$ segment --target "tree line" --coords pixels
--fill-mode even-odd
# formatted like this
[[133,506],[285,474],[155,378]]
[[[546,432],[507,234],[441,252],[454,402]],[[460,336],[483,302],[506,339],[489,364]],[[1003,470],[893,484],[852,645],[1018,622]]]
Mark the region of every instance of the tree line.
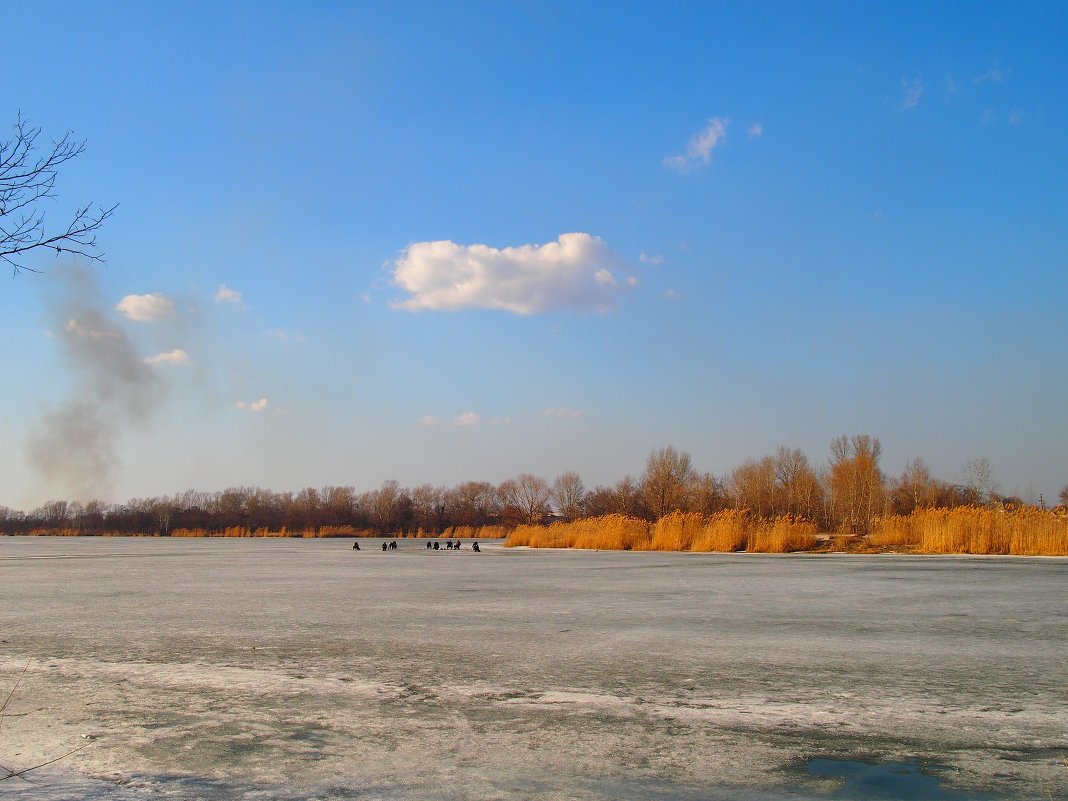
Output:
[[[1000,504],[1025,505],[1022,499],[999,494],[988,459],[967,462],[959,484],[935,479],[921,459],[910,460],[901,475],[889,478],[880,467],[882,448],[879,438],[857,435],[833,439],[827,464],[815,467],[800,449],[780,447],[774,454],[748,461],[721,477],[695,470],[689,454],[670,446],[652,451],[640,477],[625,476],[613,485],[587,489],[578,473],[567,471],[550,481],[527,472],[498,484],[469,480],[450,488],[424,484],[410,489],[388,479],[377,489],[361,492],[350,486],[309,487],[296,492],[277,492],[256,487],[236,487],[212,493],[189,490],[181,494],[109,504],[101,501],[50,501],[27,513],[0,507],[0,533],[11,534],[58,530],[87,534],[155,534],[166,536],[179,529],[222,531],[232,528],[317,533],[327,527],[381,534],[438,533],[459,526],[529,525],[617,514],[654,521],[674,512],[693,512],[709,515],[728,509],[744,509],[759,519],[788,515],[810,521],[824,531],[867,535],[877,517],[909,514],[918,509]],[[1059,498],[1068,505],[1068,485]]]

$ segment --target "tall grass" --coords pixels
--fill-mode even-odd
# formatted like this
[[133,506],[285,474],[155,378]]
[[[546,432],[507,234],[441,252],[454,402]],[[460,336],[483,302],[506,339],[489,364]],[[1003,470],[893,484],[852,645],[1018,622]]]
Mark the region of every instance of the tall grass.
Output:
[[515,546],[617,550],[646,549],[649,539],[649,524],[643,520],[618,514],[613,514],[600,517],[583,519],[568,523],[557,522],[548,526],[522,525],[513,530],[505,541],[505,546]]
[[751,527],[750,516],[746,509],[728,509],[716,513],[708,517],[702,529],[690,546],[690,550],[705,552],[731,552],[745,550],[748,542],[748,533]]
[[660,551],[686,551],[690,550],[696,537],[702,533],[705,527],[706,519],[704,515],[697,513],[685,513],[677,511],[662,517],[653,524],[648,544],[644,549]]
[[1068,556],[1068,516],[1052,511],[1026,507],[1012,509],[975,507],[919,509],[908,516],[890,516],[877,521],[871,540],[873,545],[885,547],[904,546],[929,554],[986,554]]
[[746,547],[746,551],[766,553],[786,553],[813,549],[817,543],[817,530],[816,525],[802,518],[789,515],[785,515],[773,519],[760,521],[751,532]]
[[788,516],[767,520],[752,517],[745,510],[728,510],[708,516],[692,513],[673,512],[651,525],[642,520],[620,515],[610,515],[545,526],[521,526],[515,529],[505,542],[505,546],[517,546],[617,550],[684,551],[747,551],[777,553],[809,549],[816,545],[816,525],[799,518]]

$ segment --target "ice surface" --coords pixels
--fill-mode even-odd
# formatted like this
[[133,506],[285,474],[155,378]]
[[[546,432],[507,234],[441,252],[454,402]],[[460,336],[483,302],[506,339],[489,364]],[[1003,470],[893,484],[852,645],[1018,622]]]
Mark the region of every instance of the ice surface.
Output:
[[570,799],[799,799],[841,797],[842,780],[815,775],[804,768],[811,758],[930,763],[946,791],[1018,798],[1068,798],[1068,647],[1068,560],[965,557],[717,555],[526,550],[485,543],[483,553],[426,550],[422,541],[401,541],[397,552],[382,553],[374,541],[353,553],[350,540],[205,540],[0,538],[0,690],[5,694],[29,664],[0,729],[0,764],[18,769],[89,745],[28,778],[0,783],[0,791],[20,799]]

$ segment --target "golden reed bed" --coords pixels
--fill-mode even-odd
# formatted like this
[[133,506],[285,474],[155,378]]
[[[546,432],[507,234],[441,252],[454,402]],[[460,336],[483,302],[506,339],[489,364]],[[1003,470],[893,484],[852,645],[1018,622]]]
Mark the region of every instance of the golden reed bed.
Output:
[[728,510],[708,516],[694,513],[672,513],[651,524],[646,521],[621,515],[611,515],[546,526],[519,526],[504,541],[507,546],[548,547],[613,550],[695,551],[742,551],[778,553],[812,549],[817,545],[817,530],[814,524],[800,518],[785,516],[769,520],[756,519],[743,510]]
[[876,548],[908,548],[923,553],[953,554],[958,553],[983,554],[1068,556],[1068,516],[1050,511],[1026,507],[1018,510],[989,509],[978,507],[958,507],[950,509],[921,509],[909,515],[890,516],[877,520],[868,542]]
[[520,526],[507,536],[506,546],[548,547],[611,550],[633,550],[779,553],[822,550],[850,550],[864,552],[901,551],[934,554],[986,554],[1068,556],[1068,516],[1051,511],[1028,508],[1015,510],[960,507],[949,509],[923,509],[911,514],[878,519],[870,537],[818,537],[815,524],[800,518],[788,516],[760,520],[744,510],[727,510],[708,516],[692,513],[674,513],[652,523],[618,514],[544,526]]

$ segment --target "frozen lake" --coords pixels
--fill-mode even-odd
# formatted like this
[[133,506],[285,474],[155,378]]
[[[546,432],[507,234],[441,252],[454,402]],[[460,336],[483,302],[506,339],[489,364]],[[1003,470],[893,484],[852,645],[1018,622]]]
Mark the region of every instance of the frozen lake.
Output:
[[29,664],[0,728],[0,764],[17,769],[87,746],[60,762],[31,774],[35,785],[8,779],[0,791],[24,799],[614,799],[786,799],[879,797],[822,765],[905,762],[944,798],[1068,799],[1068,560],[967,557],[795,556],[582,552],[506,549],[492,542],[481,552],[426,552],[424,541],[401,541],[397,552],[382,553],[372,540],[353,553],[350,540],[207,540],[0,538],[0,701]]

